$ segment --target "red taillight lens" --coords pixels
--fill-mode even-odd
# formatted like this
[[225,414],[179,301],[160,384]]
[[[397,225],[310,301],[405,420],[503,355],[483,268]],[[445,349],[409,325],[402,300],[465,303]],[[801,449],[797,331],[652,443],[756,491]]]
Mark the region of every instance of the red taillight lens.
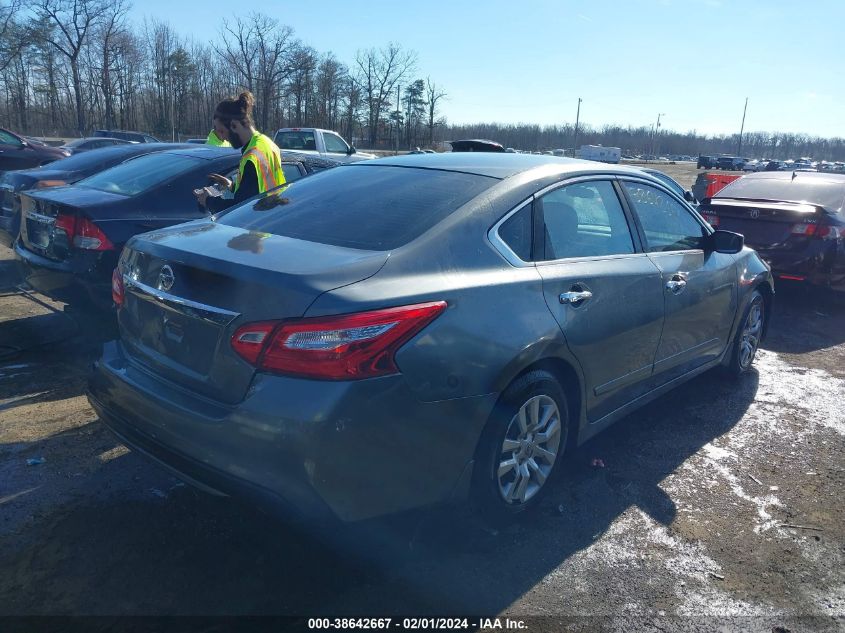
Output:
[[260,369],[285,374],[325,380],[355,380],[399,373],[394,358],[396,351],[439,315],[446,307],[446,302],[433,302],[347,315],[314,318],[283,322],[265,322],[248,324],[238,329],[232,337],[232,345],[237,353]]
[[88,219],[69,214],[60,213],[56,218],[54,228],[63,231],[67,236],[68,243],[77,248],[97,251],[114,250],[114,246],[98,226]]
[[813,236],[818,228],[816,224],[804,223],[800,223],[794,225],[791,232],[794,235]]
[[112,298],[115,305],[118,309],[123,305],[124,301],[125,291],[122,273],[120,272],[119,268],[115,268],[112,277]]
[[279,324],[279,322],[260,322],[248,324],[239,328],[232,337],[231,344],[234,350],[247,361],[254,365],[257,365],[259,356],[264,348],[269,336]]

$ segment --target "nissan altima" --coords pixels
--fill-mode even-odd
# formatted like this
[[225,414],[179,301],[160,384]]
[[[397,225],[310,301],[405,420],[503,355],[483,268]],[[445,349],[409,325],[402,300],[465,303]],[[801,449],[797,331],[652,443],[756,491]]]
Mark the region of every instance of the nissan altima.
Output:
[[482,153],[447,153],[365,161],[319,173],[252,200],[224,215],[136,236],[126,244],[112,280],[121,338],[106,345],[89,381],[89,399],[103,421],[125,442],[206,491],[253,497],[285,508],[352,521],[441,502],[468,500],[483,513],[503,519],[538,503],[570,449],[671,388],[718,365],[737,373],[749,371],[767,324],[773,295],[771,272],[738,234],[713,230],[678,194],[638,169],[544,156]]

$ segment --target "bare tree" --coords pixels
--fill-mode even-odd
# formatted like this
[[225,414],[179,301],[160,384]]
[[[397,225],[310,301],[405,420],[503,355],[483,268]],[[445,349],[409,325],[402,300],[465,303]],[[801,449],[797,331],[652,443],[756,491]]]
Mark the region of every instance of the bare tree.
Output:
[[5,70],[25,47],[26,41],[24,30],[15,18],[20,14],[21,0],[11,0],[0,4],[0,72]]
[[447,97],[447,93],[440,88],[428,77],[426,80],[426,103],[428,118],[428,126],[429,146],[433,146],[434,140],[434,132],[435,128],[438,123],[437,118],[439,111],[439,102],[443,99]]
[[68,59],[71,68],[76,108],[78,130],[81,135],[86,128],[83,104],[82,79],[79,60],[80,54],[92,31],[99,23],[108,6],[103,0],[37,0],[35,7],[38,15],[55,26],[56,30],[48,33],[48,42],[58,51]]
[[370,145],[375,148],[378,138],[378,131],[382,118],[382,112],[387,108],[389,109],[394,89],[415,67],[417,59],[416,52],[403,50],[399,44],[390,43],[385,47],[380,49],[370,48],[356,53],[356,79],[361,89],[368,115],[368,130]]
[[115,41],[124,32],[126,15],[131,6],[126,0],[112,0],[105,13],[96,34],[101,47],[102,68],[101,72],[102,76],[101,87],[103,95],[105,113],[104,114],[104,123],[107,128],[114,128],[114,110],[112,78],[113,50],[115,46]]

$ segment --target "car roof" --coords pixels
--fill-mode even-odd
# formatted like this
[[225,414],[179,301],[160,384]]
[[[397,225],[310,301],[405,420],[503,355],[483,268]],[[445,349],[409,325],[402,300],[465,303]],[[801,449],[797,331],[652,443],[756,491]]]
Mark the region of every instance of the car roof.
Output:
[[543,155],[482,152],[447,152],[438,154],[411,154],[352,163],[347,167],[388,166],[423,168],[460,172],[502,179],[536,169],[546,172],[555,171],[560,173],[591,172],[643,176],[643,172],[636,168],[592,161]]
[[210,145],[201,146],[195,145],[187,147],[176,149],[165,150],[163,153],[175,154],[189,156],[206,160],[213,160],[229,156],[241,155],[239,151],[231,147],[209,146]]
[[[809,179],[819,183],[824,182],[845,184],[845,174],[833,174],[825,172],[809,171],[802,171],[798,170],[797,172],[801,176],[795,176],[804,179]],[[755,172],[742,177],[751,180],[793,180],[793,170],[786,170],[785,171]]]

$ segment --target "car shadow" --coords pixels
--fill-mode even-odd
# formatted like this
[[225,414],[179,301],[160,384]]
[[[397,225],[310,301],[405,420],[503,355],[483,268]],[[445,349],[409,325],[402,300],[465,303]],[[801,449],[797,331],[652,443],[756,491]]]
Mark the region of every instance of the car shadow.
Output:
[[132,452],[110,460],[87,476],[84,497],[44,514],[21,531],[0,537],[0,604],[5,613],[166,614],[363,614],[499,614],[570,558],[591,545],[625,512],[638,507],[662,526],[671,526],[679,509],[660,483],[706,445],[735,426],[753,402],[759,380],[755,371],[731,382],[711,371],[655,401],[570,454],[560,478],[536,512],[505,528],[495,528],[460,510],[444,509],[413,512],[362,523],[317,536],[306,526],[288,524],[232,500],[212,497],[180,485]]
[[840,298],[828,291],[811,288],[805,285],[783,282],[778,284],[768,334],[762,346],[766,349],[780,353],[799,354],[825,349],[845,342],[845,297]]

